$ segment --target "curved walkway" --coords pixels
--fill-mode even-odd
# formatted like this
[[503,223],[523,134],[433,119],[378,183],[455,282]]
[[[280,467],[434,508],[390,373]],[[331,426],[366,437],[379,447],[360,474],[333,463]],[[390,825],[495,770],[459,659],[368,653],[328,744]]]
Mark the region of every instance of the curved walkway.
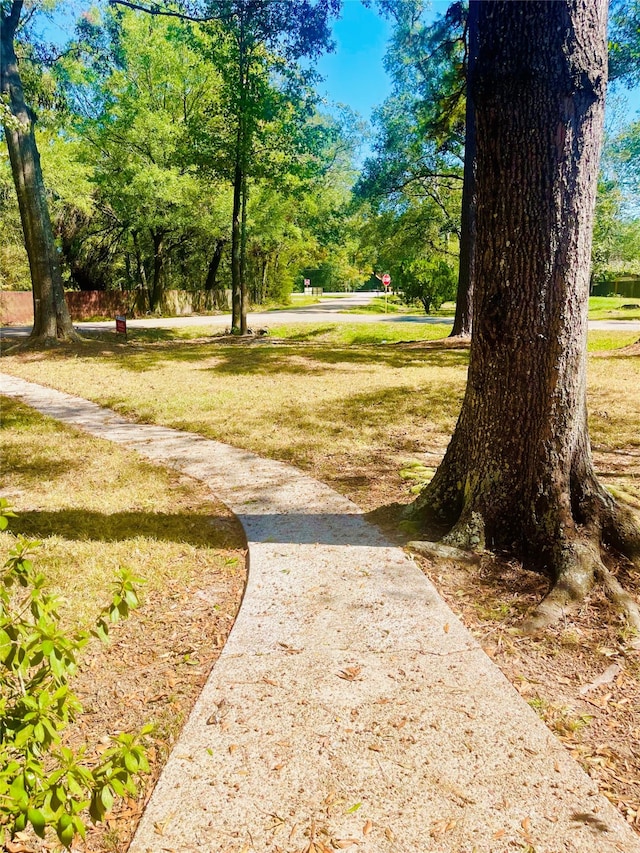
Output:
[[640,853],[640,840],[487,657],[412,561],[364,520],[358,507],[326,486],[288,466],[192,434],[156,426],[132,423],[94,404],[2,374],[0,390],[61,421],[120,444],[205,482],[238,516],[248,536],[250,568],[247,589],[236,623],[155,789],[130,849],[131,853],[303,853],[321,853],[341,849],[372,853],[502,853],[535,849],[536,853]]

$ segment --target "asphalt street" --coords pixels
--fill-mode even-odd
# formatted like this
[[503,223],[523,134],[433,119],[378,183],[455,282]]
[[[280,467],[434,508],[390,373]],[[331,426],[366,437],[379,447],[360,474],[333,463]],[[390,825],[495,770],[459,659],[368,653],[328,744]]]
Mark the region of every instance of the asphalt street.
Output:
[[[328,294],[320,303],[302,307],[291,307],[283,310],[263,312],[249,312],[248,317],[249,328],[255,331],[262,328],[271,328],[275,326],[300,323],[361,323],[384,322],[398,324],[437,324],[452,325],[453,319],[430,317],[420,314],[377,314],[371,313],[355,314],[345,313],[351,309],[368,305],[377,294],[369,292],[342,295]],[[127,320],[128,329],[158,328],[162,329],[196,327],[208,327],[218,330],[231,327],[231,315],[226,313],[217,315],[203,315],[167,318],[154,316]],[[589,321],[589,329],[628,331],[640,331],[640,320],[619,320],[603,321]],[[106,321],[78,322],[73,325],[80,331],[102,331],[115,329],[115,319]],[[0,330],[0,338],[26,337],[30,331],[30,326],[3,326]]]

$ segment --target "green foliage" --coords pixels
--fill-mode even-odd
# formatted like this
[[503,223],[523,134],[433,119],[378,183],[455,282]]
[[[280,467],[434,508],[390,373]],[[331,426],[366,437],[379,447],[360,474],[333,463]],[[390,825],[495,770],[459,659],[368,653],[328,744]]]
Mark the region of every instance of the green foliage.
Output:
[[365,216],[367,224],[362,233],[362,247],[371,247],[370,255],[375,271],[389,270],[395,283],[411,292],[410,300],[426,298],[431,291],[437,303],[439,287],[434,284],[434,271],[440,262],[453,261],[457,251],[460,229],[465,107],[466,20],[462,4],[453,4],[444,16],[426,24],[426,4],[421,0],[379,0],[379,5],[395,22],[392,47],[385,60],[394,84],[393,92],[374,116],[377,133],[373,156],[366,161],[355,191],[357,196],[367,204]]
[[426,314],[430,313],[432,309],[437,310],[444,302],[455,298],[457,281],[455,271],[446,261],[437,259],[428,260],[424,259],[418,259],[401,264],[398,286],[402,291],[405,301],[409,304],[420,301]]
[[594,222],[592,252],[592,281],[597,282],[606,281],[610,274],[610,267],[615,246],[617,233],[620,220],[621,194],[617,182],[601,176],[598,182],[598,189],[595,212]]
[[[139,735],[121,734],[112,738],[112,745],[90,764],[83,751],[75,752],[63,744],[62,731],[83,710],[69,683],[77,668],[78,655],[91,636],[86,632],[69,632],[62,629],[56,599],[45,591],[45,579],[35,568],[32,557],[39,543],[19,538],[11,549],[0,575],[0,844],[30,824],[37,835],[44,838],[48,826],[54,829],[61,843],[68,848],[77,835],[84,837],[86,809],[94,822],[101,821],[113,806],[114,798],[137,793],[136,779],[149,770],[142,741],[151,728],[144,728]],[[135,587],[136,580],[123,570],[115,584],[113,599],[99,616],[93,634],[106,641],[110,625],[127,616],[139,603]],[[5,499],[0,498],[0,530],[6,529],[11,512]]]
[[610,12],[609,53],[609,76],[611,80],[621,79],[630,87],[640,82],[640,0],[612,0]]

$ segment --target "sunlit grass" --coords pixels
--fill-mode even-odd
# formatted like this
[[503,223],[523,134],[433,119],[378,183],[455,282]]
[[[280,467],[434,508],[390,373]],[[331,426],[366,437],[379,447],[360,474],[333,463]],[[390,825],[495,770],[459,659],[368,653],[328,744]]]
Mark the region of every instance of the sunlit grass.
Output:
[[636,331],[619,331],[593,330],[588,333],[588,352],[606,351],[619,349],[628,346],[636,341],[640,338],[640,332]]
[[121,448],[62,425],[13,400],[2,397],[0,451],[3,461],[3,493],[19,515],[10,521],[10,533],[0,533],[0,557],[11,547],[13,533],[43,541],[36,557],[38,568],[46,577],[51,589],[64,597],[64,614],[85,629],[109,598],[110,586],[121,565],[145,580],[145,590],[160,590],[168,583],[185,583],[200,571],[213,570],[226,572],[230,553],[244,545],[233,520],[202,485],[144,461]]
[[350,308],[345,310],[345,313],[352,314],[382,314],[386,313],[417,314],[424,313],[418,305],[408,305],[398,296],[394,294],[375,296],[368,304]]
[[[442,452],[454,427],[464,392],[469,352],[464,349],[405,347],[396,345],[396,341],[433,340],[447,336],[448,325],[413,323],[329,324],[318,326],[301,325],[273,328],[270,337],[246,343],[220,338],[193,340],[167,337],[116,344],[93,342],[68,349],[11,355],[2,360],[2,370],[94,400],[133,419],[186,429],[264,455],[290,462],[341,488],[368,506],[375,501],[367,475],[377,482],[386,477],[400,495],[410,493],[398,474],[404,460]],[[592,438],[596,448],[638,447],[638,358],[589,358],[589,407]],[[590,334],[591,349],[609,349],[635,341],[635,334],[598,332]]]
[[438,340],[450,335],[451,327],[448,323],[424,323],[407,321],[398,322],[358,323],[330,322],[319,324],[304,324],[276,326],[270,329],[271,337],[300,342],[313,342],[329,346],[374,346],[400,342]]
[[[620,319],[625,320],[636,320],[640,319],[640,298],[613,296],[609,297],[589,297],[589,320],[616,320]],[[636,306],[633,308],[623,308],[624,305],[631,305]]]

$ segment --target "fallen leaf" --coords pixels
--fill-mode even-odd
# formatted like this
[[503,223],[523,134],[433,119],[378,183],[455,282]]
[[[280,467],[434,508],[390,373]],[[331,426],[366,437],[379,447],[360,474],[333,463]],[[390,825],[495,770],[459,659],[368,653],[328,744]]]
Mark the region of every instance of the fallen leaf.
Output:
[[8,853],[34,853],[34,847],[27,846],[20,842],[15,843],[9,840],[5,841],[5,848]]
[[495,832],[494,831],[493,838],[497,840],[501,838],[506,834],[506,830],[504,829],[500,829]]
[[360,844],[360,840],[353,838],[348,838],[344,839],[332,839],[331,842],[332,846],[336,849],[345,849],[351,846]]
[[369,818],[365,823],[363,827],[362,832],[365,836],[369,834],[373,827],[373,823]]
[[444,632],[448,634],[450,629],[449,623],[445,623],[443,627]]
[[345,680],[354,681],[360,673],[362,668],[359,666],[354,666],[350,667],[347,667],[338,673],[338,677],[339,677]]

